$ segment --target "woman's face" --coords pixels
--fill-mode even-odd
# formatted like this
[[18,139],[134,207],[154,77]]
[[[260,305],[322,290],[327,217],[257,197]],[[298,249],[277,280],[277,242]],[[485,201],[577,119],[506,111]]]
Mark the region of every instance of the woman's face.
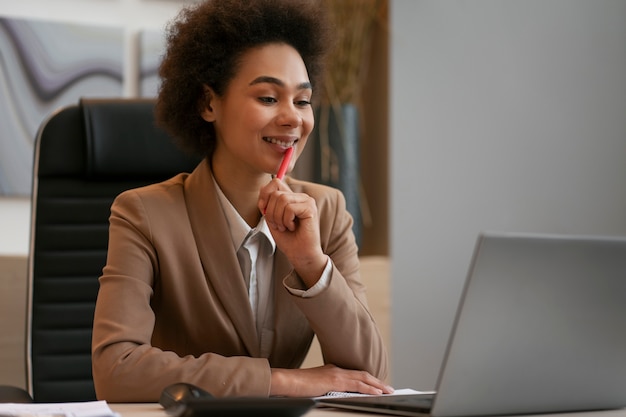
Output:
[[219,97],[209,90],[210,97],[205,108],[201,113],[204,119],[214,124],[217,137],[217,143],[212,161],[214,169],[218,166],[221,172],[240,173],[256,176],[276,173],[286,149],[292,145],[295,152],[289,170],[293,168],[295,160],[301,153],[314,126],[314,118],[311,103],[312,91],[307,71],[303,61],[298,52],[291,46],[280,43],[263,45],[250,50],[243,55],[237,73],[228,86],[223,96]]

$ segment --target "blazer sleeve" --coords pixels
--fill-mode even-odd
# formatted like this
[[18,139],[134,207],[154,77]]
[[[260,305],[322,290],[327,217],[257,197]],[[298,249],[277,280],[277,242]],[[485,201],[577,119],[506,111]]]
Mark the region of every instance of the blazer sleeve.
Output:
[[[343,368],[367,371],[382,380],[386,380],[388,376],[388,359],[386,349],[376,323],[368,308],[365,287],[361,280],[359,266],[358,249],[352,229],[353,219],[347,211],[344,195],[338,190],[325,187],[323,193],[316,194],[315,191],[306,191],[316,197],[320,219],[320,228],[323,250],[331,258],[333,265],[329,286],[318,295],[308,298],[293,296],[294,301],[307,318],[319,341],[325,363],[330,363]],[[304,289],[303,281],[293,271],[282,281],[287,288]]]

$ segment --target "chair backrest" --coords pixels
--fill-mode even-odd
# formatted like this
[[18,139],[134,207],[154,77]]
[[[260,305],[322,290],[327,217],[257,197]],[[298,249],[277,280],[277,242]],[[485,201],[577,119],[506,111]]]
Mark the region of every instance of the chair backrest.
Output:
[[29,261],[29,316],[27,334],[27,377],[29,391],[36,402],[86,401],[95,399],[91,368],[91,340],[93,316],[98,287],[98,280],[106,260],[110,206],[114,198],[124,190],[164,180],[180,172],[191,172],[200,160],[179,151],[167,134],[155,126],[153,113],[155,100],[125,99],[83,99],[78,104],[61,109],[42,124],[36,139],[33,181],[31,237]]

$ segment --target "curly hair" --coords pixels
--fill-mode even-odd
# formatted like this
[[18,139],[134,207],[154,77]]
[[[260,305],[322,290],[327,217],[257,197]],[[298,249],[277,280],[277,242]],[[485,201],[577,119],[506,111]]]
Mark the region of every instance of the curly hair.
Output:
[[270,43],[285,43],[297,50],[303,60],[314,88],[320,82],[331,39],[330,23],[320,1],[315,0],[208,0],[197,5],[184,8],[173,22],[168,26],[166,34],[167,48],[159,69],[161,82],[155,112],[157,124],[168,132],[182,149],[201,155],[211,155],[216,143],[214,125],[202,119],[198,107],[204,95],[203,85],[207,85],[219,96],[223,95],[229,83],[237,73],[241,57],[252,48]]

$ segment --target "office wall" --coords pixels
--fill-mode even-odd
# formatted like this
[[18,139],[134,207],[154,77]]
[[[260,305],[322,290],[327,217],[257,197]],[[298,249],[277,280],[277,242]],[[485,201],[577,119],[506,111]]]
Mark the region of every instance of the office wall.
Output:
[[426,389],[433,388],[476,237],[481,230],[626,235],[626,2],[618,0],[527,0],[523,1],[475,0],[422,1],[395,0],[390,3],[391,28],[390,99],[391,144],[390,197],[392,300],[392,363],[394,385]]
[[97,25],[120,26],[127,28],[129,32],[139,29],[152,28],[162,28],[165,22],[174,17],[182,5],[194,3],[198,0],[55,0],[51,2],[47,0],[22,0],[18,1],[2,0],[0,4],[0,15],[4,16],[37,19],[48,21],[81,23]]
[[[621,0],[446,0],[390,0],[390,148],[389,181],[390,251],[392,258],[392,346],[393,384],[426,389],[433,386],[476,235],[481,230],[509,230],[575,233],[626,234],[626,54],[626,3]],[[124,26],[128,54],[132,56],[134,40],[141,28],[161,28],[187,0],[54,0],[24,0],[16,1],[0,0],[0,15],[56,21]],[[125,84],[125,95],[132,95],[139,87]],[[132,60],[124,71],[134,72]]]

